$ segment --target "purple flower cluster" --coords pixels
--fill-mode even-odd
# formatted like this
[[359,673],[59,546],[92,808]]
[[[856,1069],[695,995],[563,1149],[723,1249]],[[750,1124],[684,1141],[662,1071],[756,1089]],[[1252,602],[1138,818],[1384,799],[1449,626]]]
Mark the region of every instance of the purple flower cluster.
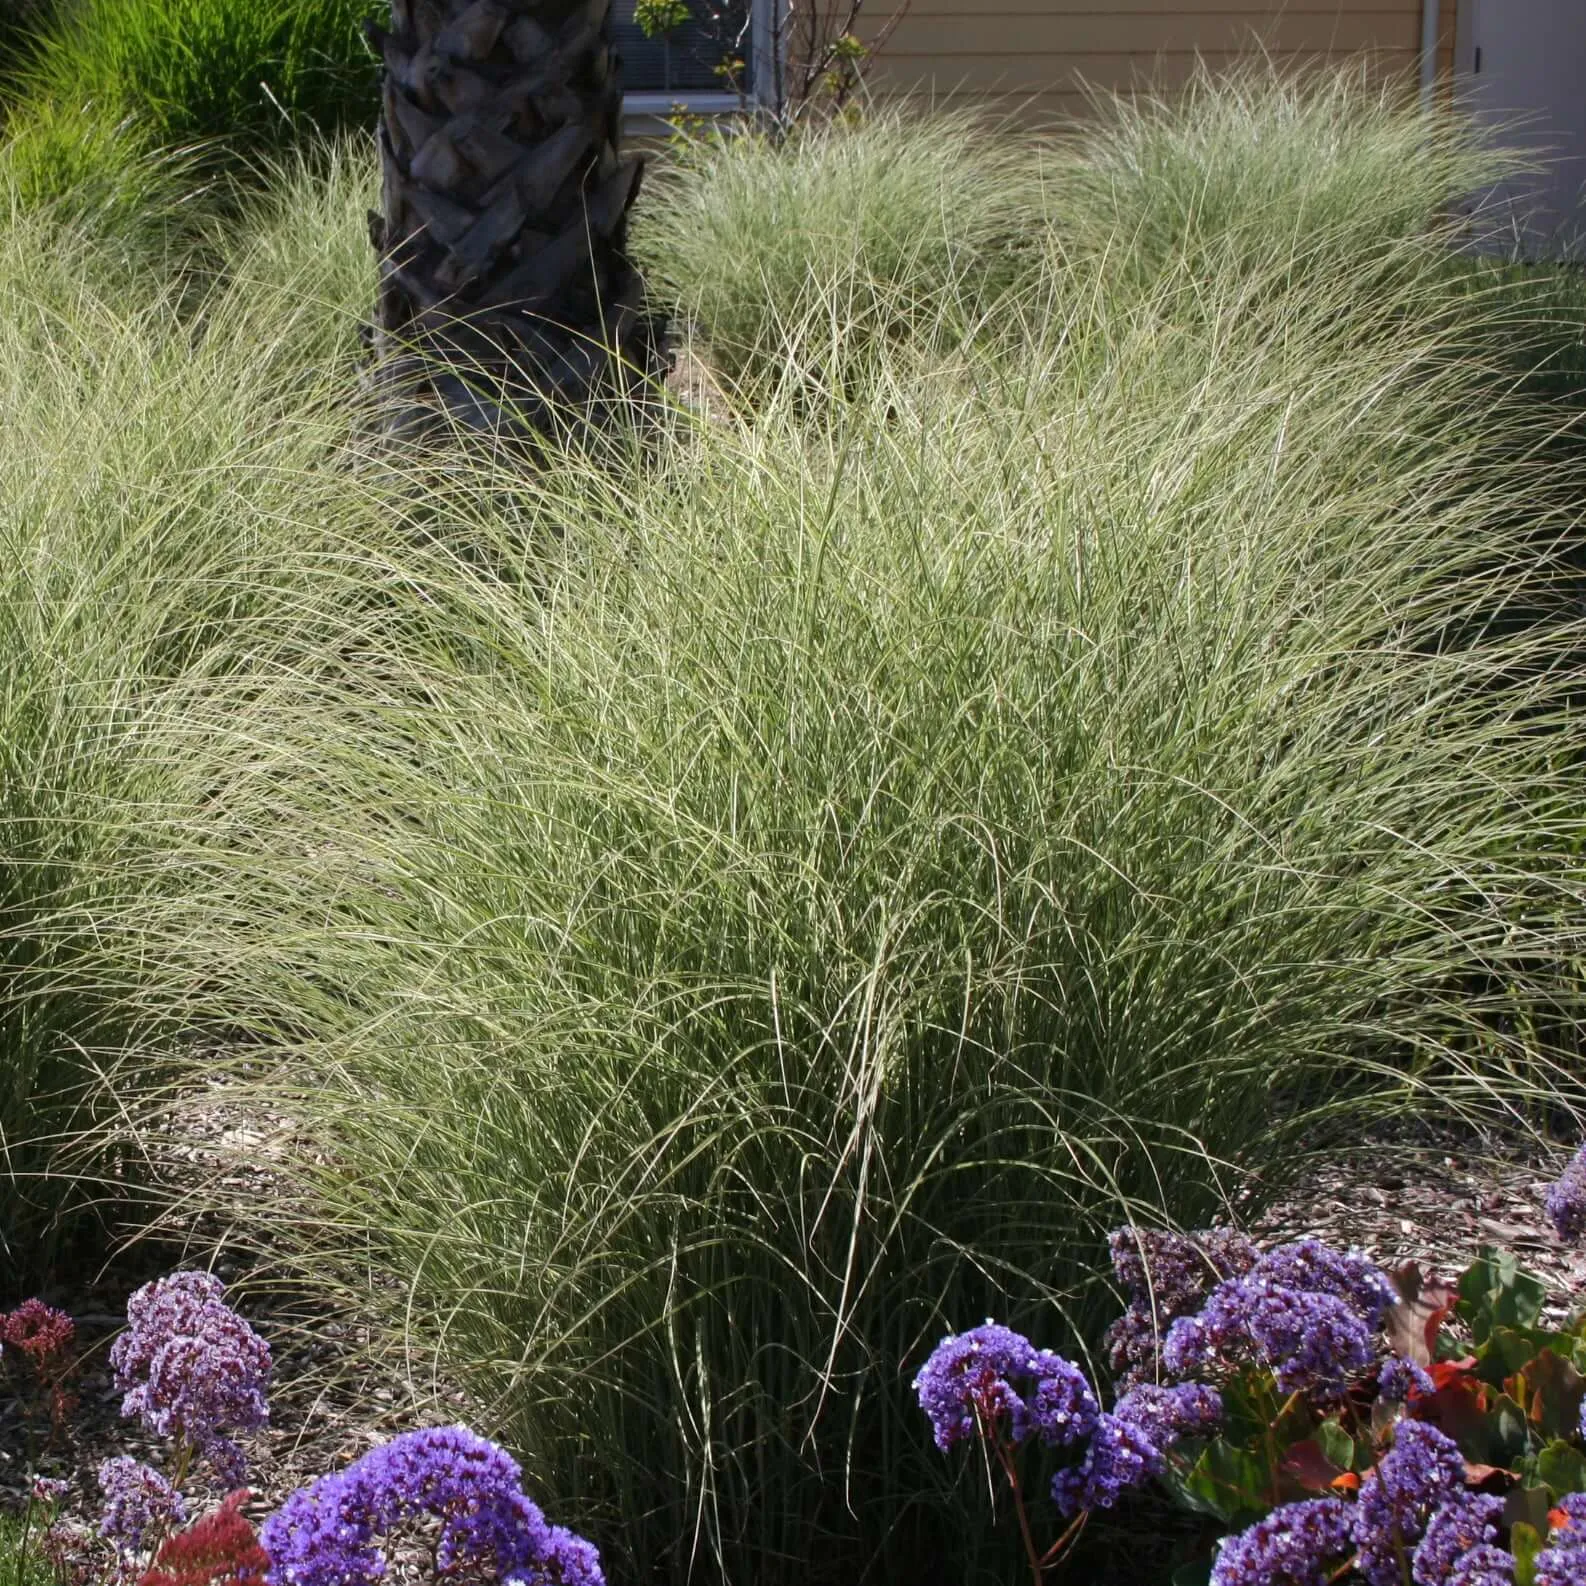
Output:
[[105,1500],[99,1533],[113,1542],[121,1553],[128,1555],[142,1552],[147,1544],[165,1532],[186,1523],[187,1515],[184,1499],[161,1473],[129,1457],[120,1456],[103,1461],[96,1475]]
[[1223,1421],[1223,1403],[1216,1389],[1200,1383],[1190,1382],[1172,1386],[1161,1386],[1150,1383],[1139,1384],[1128,1391],[1114,1407],[1114,1416],[1133,1425],[1160,1449],[1165,1450],[1181,1437],[1199,1438],[1213,1436]]
[[1436,1391],[1434,1382],[1427,1371],[1416,1363],[1398,1355],[1391,1355],[1383,1363],[1377,1378],[1378,1398],[1391,1403],[1403,1403],[1413,1396],[1430,1395]]
[[550,1527],[537,1505],[522,1493],[520,1468],[500,1447],[459,1426],[409,1432],[378,1448],[341,1473],[325,1476],[293,1494],[262,1528],[261,1541],[271,1560],[269,1586],[372,1586],[385,1574],[386,1562],[377,1540],[408,1520],[428,1515],[441,1521],[436,1558],[441,1571],[484,1569],[503,1586],[605,1586],[598,1555],[591,1544],[561,1527]]
[[1104,1335],[1110,1365],[1121,1389],[1156,1378],[1161,1337],[1172,1321],[1197,1309],[1215,1283],[1247,1273],[1259,1257],[1254,1243],[1229,1229],[1208,1230],[1189,1236],[1131,1226],[1113,1231],[1108,1240],[1113,1270],[1125,1297],[1126,1309]]
[[1211,1586],[1325,1586],[1335,1566],[1353,1550],[1349,1509],[1341,1500],[1327,1498],[1281,1505],[1250,1528],[1224,1542],[1211,1573]]
[[1401,1553],[1420,1541],[1432,1516],[1449,1501],[1464,1496],[1464,1461],[1456,1444],[1437,1428],[1425,1423],[1401,1420],[1396,1424],[1394,1444],[1362,1482],[1355,1508],[1354,1523],[1358,1570],[1372,1586],[1402,1586]]
[[128,1327],[114,1342],[110,1355],[124,1415],[138,1415],[153,1434],[182,1440],[209,1458],[225,1484],[236,1485],[245,1474],[245,1460],[225,1433],[257,1429],[268,1420],[267,1388],[272,1362],[267,1344],[223,1301],[224,1285],[210,1273],[180,1272],[142,1287],[130,1297],[127,1307]]
[[1061,1513],[1068,1517],[1083,1509],[1111,1508],[1125,1490],[1137,1486],[1166,1469],[1162,1450],[1136,1423],[1105,1412],[1098,1416],[1082,1461],[1078,1466],[1059,1472],[1052,1481],[1052,1496]]
[[1582,1146],[1559,1179],[1548,1191],[1544,1206],[1545,1212],[1560,1240],[1570,1243],[1579,1243],[1586,1239],[1586,1146]]
[[1492,1495],[1458,1494],[1433,1514],[1413,1555],[1412,1575],[1415,1586],[1446,1586],[1455,1565],[1465,1554],[1478,1547],[1495,1543],[1504,1507],[1504,1500]]
[[1347,1302],[1331,1294],[1291,1288],[1253,1274],[1220,1284],[1197,1316],[1178,1318],[1170,1327],[1162,1352],[1163,1366],[1174,1376],[1200,1376],[1249,1361],[1272,1369],[1283,1392],[1306,1391],[1325,1397],[1339,1394],[1349,1378],[1368,1369],[1374,1352],[1368,1326]]
[[979,1429],[1004,1424],[1013,1442],[1021,1443],[1033,1434],[1048,1446],[1065,1446],[1084,1439],[1097,1423],[1098,1405],[1083,1374],[1075,1364],[1048,1350],[1037,1350],[1025,1336],[990,1321],[963,1334],[944,1338],[918,1373],[914,1385],[922,1408],[931,1422],[937,1447],[945,1451],[958,1442],[976,1436]]
[[1344,1302],[1374,1332],[1380,1329],[1386,1314],[1399,1297],[1390,1279],[1374,1264],[1356,1252],[1341,1253],[1314,1239],[1304,1239],[1275,1247],[1259,1257],[1248,1276],[1293,1290],[1330,1295]]
[[38,1475],[33,1478],[31,1490],[32,1497],[35,1502],[52,1507],[60,1504],[71,1492],[71,1483],[67,1480]]
[[1516,1561],[1513,1555],[1495,1544],[1483,1543],[1462,1554],[1455,1562],[1446,1578],[1447,1586],[1514,1586]]
[[1575,1493],[1562,1497],[1557,1507],[1563,1512],[1565,1524],[1552,1532],[1548,1540],[1548,1546],[1536,1556],[1535,1586],[1586,1586],[1586,1493]]

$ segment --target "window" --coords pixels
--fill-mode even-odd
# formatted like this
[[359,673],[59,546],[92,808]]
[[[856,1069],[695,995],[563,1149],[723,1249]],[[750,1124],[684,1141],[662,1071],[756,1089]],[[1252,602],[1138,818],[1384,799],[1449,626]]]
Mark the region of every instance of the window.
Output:
[[[739,106],[738,89],[751,98],[758,98],[756,77],[770,77],[765,68],[772,0],[686,0],[691,14],[689,21],[666,37],[647,38],[634,20],[635,0],[615,0],[612,10],[612,36],[621,64],[626,107],[631,114],[663,114],[677,106],[700,111],[725,110]],[[715,68],[734,59],[744,63],[735,81]]]

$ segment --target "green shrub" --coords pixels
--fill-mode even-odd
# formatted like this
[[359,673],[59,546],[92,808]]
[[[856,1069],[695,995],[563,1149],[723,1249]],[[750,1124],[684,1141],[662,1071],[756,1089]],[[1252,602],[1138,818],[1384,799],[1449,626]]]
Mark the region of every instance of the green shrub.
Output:
[[200,205],[192,190],[192,157],[153,151],[139,126],[130,118],[115,120],[95,106],[68,109],[44,100],[23,105],[0,129],[0,211],[30,211],[78,230],[94,240],[100,266],[170,265],[183,251],[184,239],[199,226]]
[[1021,251],[1019,238],[1040,220],[1039,160],[1028,144],[969,115],[928,116],[887,109],[797,130],[782,141],[744,131],[678,143],[648,190],[637,219],[634,245],[653,287],[697,327],[719,372],[761,394],[789,372],[828,388],[875,362],[889,340],[952,331],[955,315],[974,314],[1012,281]]
[[372,0],[79,0],[42,41],[26,73],[31,96],[73,107],[94,104],[114,115],[134,114],[159,146],[214,145],[245,165],[300,141],[308,131],[373,125],[377,114],[377,64],[362,37],[360,24],[378,10]]

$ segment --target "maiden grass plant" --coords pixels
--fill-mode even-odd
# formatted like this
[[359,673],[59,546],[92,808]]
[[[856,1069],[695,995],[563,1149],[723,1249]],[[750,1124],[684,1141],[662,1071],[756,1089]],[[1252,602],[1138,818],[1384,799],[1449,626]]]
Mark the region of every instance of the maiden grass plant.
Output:
[[1008,1566],[966,1521],[975,1494],[946,1484],[909,1403],[907,1380],[949,1320],[997,1313],[1084,1357],[1115,1310],[1097,1273],[1120,1208],[1201,1222],[1250,1174],[1263,1194],[1330,1132],[1415,1105],[1511,1111],[1532,1094],[1580,1099],[1550,1032],[1574,1019],[1580,942],[1579,622],[1562,553],[1578,521],[1578,484],[1534,453],[1552,426],[1466,355],[1436,277],[1371,261],[1295,285],[1286,274],[1146,286],[1056,263],[1003,336],[940,350],[897,344],[830,404],[790,387],[729,424],[675,417],[629,467],[575,453],[527,478],[460,456],[408,480],[348,473],[345,501],[374,527],[360,563],[370,588],[322,651],[256,691],[244,672],[213,692],[199,745],[224,822],[162,928],[236,1025],[282,1043],[259,1099],[298,1126],[280,1205],[232,1208],[313,1277],[396,1274],[387,1316],[475,1392],[536,1482],[619,1569],[671,1580],[997,1574]]
[[1097,95],[1093,115],[1049,165],[1045,187],[1048,218],[1057,244],[1069,255],[1149,280],[1162,273],[1190,278],[1270,270],[1274,257],[1286,257],[1288,268],[1277,280],[1300,287],[1338,271],[1358,281],[1371,262],[1401,268],[1416,256],[1409,242],[1444,238],[1450,209],[1514,170],[1516,156],[1485,141],[1452,116],[1421,116],[1408,110],[1408,89],[1363,59],[1330,68],[1287,74],[1262,61],[1221,73],[1202,67],[1178,94]]

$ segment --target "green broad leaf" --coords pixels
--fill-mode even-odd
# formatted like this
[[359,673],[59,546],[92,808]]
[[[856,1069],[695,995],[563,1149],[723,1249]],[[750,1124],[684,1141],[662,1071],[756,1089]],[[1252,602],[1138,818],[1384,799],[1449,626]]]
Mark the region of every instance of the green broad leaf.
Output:
[[1531,1362],[1537,1354],[1540,1342],[1532,1333],[1507,1326],[1494,1326],[1483,1344],[1477,1350],[1478,1374],[1483,1380],[1495,1385],[1502,1385]]
[[1523,1407],[1507,1394],[1498,1394],[1488,1410],[1486,1447],[1483,1456],[1486,1462],[1510,1468],[1531,1450],[1530,1425]]
[[1170,1578],[1170,1586],[1208,1586],[1212,1565],[1210,1560],[1195,1560],[1179,1565],[1173,1572]]
[[1484,1246],[1477,1257],[1460,1277],[1458,1313],[1468,1323],[1479,1350],[1496,1327],[1524,1329],[1533,1327],[1539,1318],[1546,1295],[1545,1285],[1537,1278],[1521,1270],[1513,1253]]
[[1529,1482],[1506,1493],[1502,1522],[1508,1528],[1518,1524],[1529,1525],[1541,1535],[1545,1535],[1549,1526],[1548,1516],[1551,1500],[1546,1488],[1536,1483]]
[[1586,1454],[1572,1444],[1562,1439],[1555,1439],[1538,1453],[1534,1462],[1537,1477],[1546,1487],[1555,1501],[1566,1494],[1586,1491]]
[[1329,1419],[1320,1423],[1314,1434],[1315,1439],[1329,1462],[1341,1471],[1347,1471],[1356,1467],[1356,1449],[1354,1441],[1337,1421]]
[[1542,1350],[1518,1372],[1524,1396],[1518,1395],[1530,1418],[1546,1439],[1573,1437],[1580,1425],[1581,1409],[1586,1396],[1586,1378],[1572,1363],[1549,1347]]
[[1218,1439],[1207,1445],[1190,1471],[1180,1482],[1180,1490],[1190,1507],[1230,1523],[1261,1515],[1269,1506],[1275,1479],[1265,1460],[1248,1451]]
[[1510,1526],[1510,1550],[1515,1559],[1515,1586],[1534,1586],[1536,1570],[1536,1557],[1542,1547],[1542,1536],[1547,1524],[1544,1518],[1542,1531],[1527,1521],[1517,1521]]

